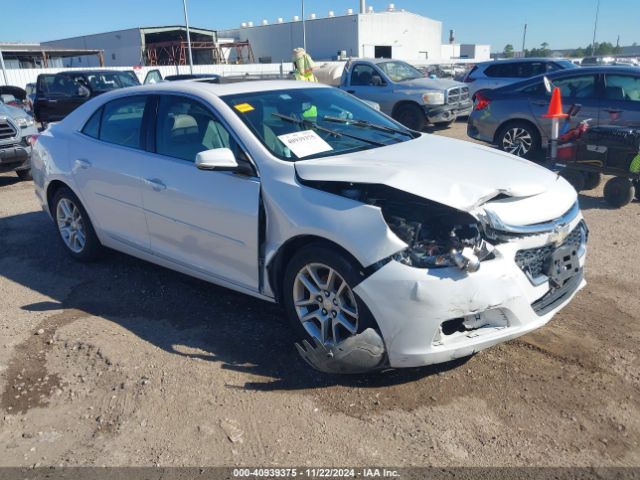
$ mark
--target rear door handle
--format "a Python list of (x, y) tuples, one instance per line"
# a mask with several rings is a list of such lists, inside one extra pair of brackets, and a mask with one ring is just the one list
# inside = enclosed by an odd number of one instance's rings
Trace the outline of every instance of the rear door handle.
[(538, 101), (534, 101), (533, 104), (537, 106), (548, 106), (550, 102)]
[(347, 90), (347, 93), (351, 94), (355, 94), (356, 93), (355, 90)]
[(91, 162), (86, 159), (78, 159), (75, 161), (75, 165), (80, 169), (87, 169), (91, 166)]
[(161, 180), (153, 178), (155, 179), (146, 179), (145, 182), (155, 191), (162, 191), (166, 189), (167, 187)]

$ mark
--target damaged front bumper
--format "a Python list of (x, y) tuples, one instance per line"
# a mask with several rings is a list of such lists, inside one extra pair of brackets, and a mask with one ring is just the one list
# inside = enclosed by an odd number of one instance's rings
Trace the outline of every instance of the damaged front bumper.
[[(574, 272), (561, 287), (553, 288), (550, 279), (534, 282), (514, 261), (519, 251), (544, 247), (555, 241), (552, 233), (513, 239), (494, 248), (495, 259), (484, 261), (478, 272), (468, 273), (457, 268), (419, 269), (392, 260), (358, 285), (354, 290), (369, 307), (380, 328), (391, 367), (413, 367), (444, 362), (471, 355), (481, 350), (527, 333), (546, 324), (585, 284), (583, 271), (586, 249), (584, 243), (578, 251)], [(569, 229), (581, 228), (581, 218), (574, 218)]]

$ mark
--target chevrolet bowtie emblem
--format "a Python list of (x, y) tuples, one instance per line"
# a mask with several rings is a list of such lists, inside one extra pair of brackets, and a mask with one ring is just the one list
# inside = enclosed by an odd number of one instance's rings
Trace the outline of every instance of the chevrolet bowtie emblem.
[(553, 230), (550, 234), (550, 240), (558, 247), (566, 238), (569, 234), (569, 224), (563, 225), (556, 225)]

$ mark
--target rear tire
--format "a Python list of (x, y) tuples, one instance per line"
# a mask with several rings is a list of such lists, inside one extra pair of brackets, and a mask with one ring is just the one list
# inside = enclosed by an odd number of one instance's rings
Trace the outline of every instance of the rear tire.
[(609, 205), (615, 208), (620, 208), (630, 203), (634, 197), (636, 193), (634, 185), (629, 179), (622, 177), (613, 177), (605, 184), (604, 191), (604, 198)]
[(393, 118), (408, 128), (412, 130), (421, 132), (424, 128), (426, 123), (425, 115), (421, 108), (416, 104), (410, 103), (406, 103), (397, 107), (393, 115)]
[(540, 152), (540, 135), (536, 127), (527, 122), (518, 121), (508, 123), (501, 127), (496, 136), (496, 142), (499, 149), (522, 158), (533, 159)]
[(25, 170), (16, 170), (16, 173), (19, 179), (23, 181), (27, 181), (32, 180), (32, 176), (31, 169), (27, 169)]
[(52, 203), (52, 213), (61, 242), (68, 254), (78, 261), (85, 262), (93, 261), (99, 258), (103, 252), (104, 248), (99, 241), (88, 215), (77, 196), (68, 187), (61, 187), (55, 193)]
[(596, 188), (600, 185), (602, 180), (602, 176), (600, 173), (592, 172), (583, 172), (584, 178), (585, 178), (584, 185), (584, 190), (591, 190)]
[(571, 184), (576, 191), (579, 192), (585, 189), (585, 184), (586, 180), (584, 172), (569, 168), (564, 168), (560, 174), (567, 182)]
[(455, 119), (453, 120), (441, 122), (436, 122), (435, 121), (434, 126), (440, 129), (450, 128), (451, 126), (455, 121)]

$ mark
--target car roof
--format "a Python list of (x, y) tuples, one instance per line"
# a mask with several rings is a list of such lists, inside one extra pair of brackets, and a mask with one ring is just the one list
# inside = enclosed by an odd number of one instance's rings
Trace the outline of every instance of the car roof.
[(536, 57), (518, 57), (520, 58), (498, 59), (489, 61), (481, 62), (476, 65), (481, 66), (485, 66), (497, 64), (522, 63), (535, 62), (543, 62), (566, 61), (572, 61), (568, 59), (563, 57), (554, 58)]
[(358, 61), (362, 61), (369, 62), (375, 64), (377, 64), (389, 62), (393, 61), (394, 62), (398, 62), (409, 63), (407, 62), (399, 59), (381, 58), (356, 58), (352, 59), (352, 63), (354, 63)]
[(60, 74), (71, 75), (76, 74), (87, 74), (110, 73), (126, 73), (133, 72), (133, 70), (121, 70), (101, 69), (90, 69), (86, 70), (77, 70), (57, 72)]
[(229, 83), (217, 84), (194, 81), (163, 82), (121, 89), (118, 91), (136, 92), (143, 93), (150, 89), (159, 92), (164, 91), (178, 93), (182, 92), (187, 93), (192, 93), (201, 92), (221, 96), (249, 93), (310, 88), (333, 88), (323, 84), (289, 80), (264, 80), (260, 81), (253, 81)]

